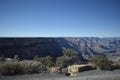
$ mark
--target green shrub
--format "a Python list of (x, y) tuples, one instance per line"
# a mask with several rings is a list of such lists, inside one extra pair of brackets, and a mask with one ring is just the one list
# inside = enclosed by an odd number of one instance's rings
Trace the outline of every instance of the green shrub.
[(73, 57), (73, 56), (77, 56), (77, 52), (75, 50), (71, 49), (68, 48), (68, 49), (63, 50), (62, 52), (64, 56)]
[(26, 60), (28, 61), (24, 60), (22, 61), (20, 61), (20, 65), (22, 68), (24, 73), (26, 74), (39, 73), (46, 72), (47, 70), (46, 66), (41, 63), (42, 62), (36, 61), (32, 61)]
[(113, 67), (113, 69), (120, 69), (120, 65), (118, 64), (114, 64)]
[(45, 65), (46, 67), (50, 67), (54, 66), (54, 64), (52, 60), (52, 57), (48, 56), (44, 57), (38, 57), (40, 58), (36, 57), (33, 59), (36, 61), (38, 61), (42, 63), (42, 65)]
[(112, 70), (112, 67), (111, 62), (106, 58), (108, 57), (102, 56), (94, 56), (92, 59), (92, 64), (93, 62), (96, 66), (97, 67), (102, 70)]
[(78, 56), (78, 54), (75, 50), (71, 49), (66, 49), (61, 52), (63, 52), (63, 56), (58, 57), (56, 60), (56, 66), (58, 66), (62, 68), (64, 68), (68, 66), (69, 65), (76, 64), (80, 64), (81, 62), (81, 58), (79, 54)]
[(38, 55), (37, 55), (35, 56), (34, 56), (33, 60), (36, 61), (40, 60), (39, 59)]
[(1, 64), (0, 65), (0, 75), (12, 75), (25, 74), (39, 73), (46, 72), (47, 70), (46, 66), (41, 64), (40, 62), (34, 61), (29, 62), (31, 61), (24, 62), (26, 61), (22, 61), (20, 62), (5, 62)]
[(120, 59), (117, 60), (117, 61), (112, 64), (113, 68), (116, 69), (120, 69)]
[(3, 61), (5, 61), (5, 57), (0, 57), (0, 62)]
[(58, 66), (62, 68), (65, 68), (69, 65), (71, 65), (70, 59), (71, 60), (69, 57), (61, 56), (62, 57), (58, 57), (56, 60), (56, 66)]
[(23, 70), (19, 63), (17, 62), (7, 62), (0, 65), (0, 74), (3, 75), (10, 75), (23, 74)]

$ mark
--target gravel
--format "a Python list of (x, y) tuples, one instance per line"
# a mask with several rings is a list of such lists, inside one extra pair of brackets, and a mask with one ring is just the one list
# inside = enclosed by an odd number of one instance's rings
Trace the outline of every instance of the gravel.
[(48, 73), (34, 74), (19, 75), (13, 76), (0, 76), (0, 80), (120, 80), (120, 70), (108, 71), (93, 70), (89, 71), (86, 71), (78, 73), (74, 76), (64, 76), (60, 74), (56, 73)]

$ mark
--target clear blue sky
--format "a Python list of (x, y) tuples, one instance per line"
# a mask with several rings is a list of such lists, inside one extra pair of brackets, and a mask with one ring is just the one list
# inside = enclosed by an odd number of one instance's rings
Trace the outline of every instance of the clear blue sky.
[(120, 0), (0, 0), (0, 37), (74, 37), (120, 37)]

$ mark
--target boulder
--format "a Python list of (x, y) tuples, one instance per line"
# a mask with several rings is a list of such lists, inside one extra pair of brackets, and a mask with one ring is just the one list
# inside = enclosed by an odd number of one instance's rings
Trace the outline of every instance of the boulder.
[(10, 62), (15, 61), (11, 58), (6, 58), (5, 61), (9, 61)]
[(80, 65), (72, 65), (67, 67), (67, 73), (71, 75), (69, 76), (73, 76), (77, 73), (81, 71), (86, 71), (91, 69), (93, 68), (89, 65), (87, 64), (84, 64)]
[(51, 74), (52, 73), (56, 73), (57, 71), (59, 73), (60, 71), (60, 67), (53, 67), (51, 68), (50, 69)]

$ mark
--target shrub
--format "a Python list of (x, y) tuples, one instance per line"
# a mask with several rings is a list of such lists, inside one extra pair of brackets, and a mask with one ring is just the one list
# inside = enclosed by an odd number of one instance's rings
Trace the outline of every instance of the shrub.
[(64, 56), (72, 57), (73, 56), (77, 56), (77, 52), (75, 50), (71, 49), (68, 48), (68, 49), (63, 50), (62, 52)]
[(0, 57), (0, 62), (3, 61), (5, 61), (5, 57)]
[(120, 69), (120, 65), (118, 64), (114, 64), (113, 67), (113, 69)]
[(63, 52), (63, 56), (57, 58), (56, 61), (56, 66), (58, 66), (64, 68), (68, 66), (69, 65), (76, 64), (80, 64), (81, 62), (81, 58), (79, 54), (78, 56), (78, 54), (75, 50), (71, 49), (66, 49), (61, 52)]
[(96, 66), (97, 67), (102, 70), (112, 70), (111, 62), (106, 58), (108, 57), (102, 56), (94, 56), (92, 59), (92, 64), (93, 62)]
[(24, 73), (27, 74), (37, 73), (41, 73), (47, 71), (46, 66), (41, 64), (41, 62), (35, 61), (21, 61), (20, 65), (22, 68)]
[(52, 60), (52, 57), (48, 56), (44, 57), (39, 57), (41, 58), (36, 57), (33, 59), (42, 63), (42, 65), (45, 65), (46, 67), (50, 67), (54, 66), (54, 64)]
[(58, 57), (56, 60), (56, 66), (58, 66), (62, 68), (65, 68), (69, 65), (71, 65), (70, 59), (71, 60), (69, 57), (61, 56), (62, 57)]
[(31, 70), (31, 73), (41, 73), (49, 71), (48, 70), (48, 68), (40, 62), (35, 62), (30, 65), (31, 67), (30, 66)]
[(117, 60), (117, 61), (113, 63), (113, 68), (116, 69), (120, 69), (120, 59)]
[(33, 60), (36, 61), (40, 60), (39, 59), (38, 55), (37, 55), (35, 56), (34, 56)]
[(19, 59), (18, 55), (14, 55), (14, 56), (13, 60), (16, 61), (20, 60)]
[(39, 73), (46, 72), (47, 70), (46, 66), (41, 64), (40, 62), (34, 61), (25, 61), (27, 62), (23, 61), (19, 61), (21, 62), (5, 62), (1, 64), (0, 65), (0, 75), (13, 75), (22, 74), (26, 74)]
[(17, 62), (7, 62), (0, 65), (0, 74), (3, 75), (10, 75), (23, 74), (23, 70), (19, 63)]

